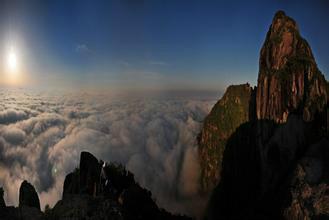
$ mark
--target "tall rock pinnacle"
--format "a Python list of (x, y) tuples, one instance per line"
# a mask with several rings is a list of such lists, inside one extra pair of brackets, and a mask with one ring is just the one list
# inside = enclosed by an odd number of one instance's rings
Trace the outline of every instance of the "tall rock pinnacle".
[(266, 39), (260, 53), (259, 72), (256, 99), (256, 107), (257, 119), (269, 119), (279, 123), (286, 122), (289, 113), (294, 112), (299, 112), (303, 114), (304, 120), (309, 121), (313, 119), (315, 114), (323, 109), (326, 104), (327, 97), (326, 90), (326, 82), (323, 76), (317, 67), (310, 47), (306, 41), (301, 36), (296, 22), (282, 11), (278, 11), (275, 15), (266, 37)]
[[(329, 131), (328, 123), (329, 117), (329, 112), (327, 109), (327, 117), (325, 112), (328, 104), (329, 85), (318, 68), (309, 45), (301, 36), (296, 22), (282, 11), (278, 11), (275, 15), (272, 21), (263, 46), (260, 53), (258, 83), (257, 87), (253, 89), (249, 85), (229, 86), (221, 100), (218, 101), (204, 121), (203, 127), (198, 138), (199, 151), (201, 170), (201, 183), (203, 191), (209, 191), (220, 182), (222, 173), (224, 153), (230, 137), (241, 126), (246, 123), (256, 122), (262, 120), (273, 122), (275, 126), (285, 124), (288, 118), (289, 114), (296, 114), (303, 119), (303, 121), (311, 122), (321, 121), (319, 126), (327, 129), (327, 134)], [(266, 134), (266, 130), (260, 129), (259, 133)]]

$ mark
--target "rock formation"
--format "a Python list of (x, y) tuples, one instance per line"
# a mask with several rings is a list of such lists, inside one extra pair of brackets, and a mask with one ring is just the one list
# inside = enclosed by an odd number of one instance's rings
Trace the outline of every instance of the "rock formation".
[(301, 219), (329, 219), (329, 159), (329, 143), (328, 139), (323, 139), (311, 146), (304, 156), (299, 161), (294, 171), (292, 181), (291, 179), (289, 191), (287, 196), (291, 198), (284, 207), (283, 214), (286, 219), (296, 220)]
[[(327, 130), (327, 135), (329, 131), (328, 121), (329, 119), (328, 103), (328, 83), (318, 68), (315, 61), (310, 47), (306, 41), (301, 36), (296, 22), (282, 11), (278, 11), (275, 15), (266, 37), (265, 41), (260, 53), (258, 83), (254, 90), (250, 88), (246, 89), (244, 93), (235, 93), (236, 97), (227, 98), (233, 88), (237, 88), (240, 86), (230, 86), (227, 90), (222, 99), (218, 101), (206, 118), (201, 132), (198, 139), (199, 147), (199, 154), (201, 166), (201, 183), (204, 191), (211, 191), (215, 185), (219, 183), (222, 171), (223, 155), (228, 139), (239, 126), (246, 122), (261, 121), (267, 120), (272, 121), (276, 124), (286, 123), (289, 115), (300, 115), (305, 122), (313, 122), (319, 130)], [(274, 132), (275, 129), (265, 129), (266, 125), (259, 125), (257, 128), (259, 137), (257, 143), (264, 143), (270, 136), (266, 132)], [(249, 100), (241, 103), (245, 106), (238, 104), (234, 104), (234, 100), (240, 100)], [(222, 105), (224, 99), (229, 104)], [(240, 109), (240, 113), (236, 114), (236, 109)]]
[(269, 119), (279, 123), (286, 122), (289, 113), (298, 111), (303, 114), (304, 121), (310, 121), (314, 119), (314, 115), (322, 111), (325, 106), (327, 101), (326, 82), (323, 76), (317, 67), (310, 47), (306, 41), (301, 36), (296, 22), (291, 18), (285, 15), (284, 11), (278, 11), (275, 15), (260, 53), (258, 82), (257, 86), (256, 105), (258, 119)]
[(225, 147), (227, 140), (236, 129), (238, 127), (243, 123), (249, 121), (254, 114), (254, 109), (249, 106), (255, 106), (251, 103), (254, 99), (255, 91), (251, 88), (249, 84), (243, 84), (239, 85), (230, 86), (222, 97), (215, 105), (212, 109), (209, 115), (205, 118), (203, 127), (198, 139), (200, 162), (201, 165), (202, 187), (205, 191), (214, 187), (220, 179), (221, 163)]
[[(240, 94), (230, 100), (244, 99), (248, 100), (243, 108), (233, 104), (228, 108), (224, 107), (227, 113), (215, 114), (223, 111), (222, 100), (227, 100), (227, 95), (233, 87), (229, 87), (223, 97), (214, 107), (205, 120), (203, 128), (199, 137), (199, 150), (202, 173), (201, 180), (204, 191), (210, 191), (213, 185), (218, 184), (213, 191), (205, 219), (329, 219), (329, 180), (328, 175), (329, 171), (328, 136), (329, 132), (328, 83), (318, 69), (309, 45), (300, 35), (296, 22), (280, 10), (275, 15), (260, 54), (258, 83), (253, 96), (253, 90)], [(230, 113), (238, 107), (242, 110), (240, 114)], [(223, 123), (236, 125), (231, 127), (223, 127)], [(241, 114), (250, 116), (241, 118)], [(233, 115), (237, 117), (232, 119)]]
[(132, 173), (126, 170), (124, 166), (118, 164), (101, 162), (89, 152), (82, 152), (80, 156), (80, 166), (71, 173), (66, 176), (63, 187), (63, 195), (62, 200), (58, 201), (52, 209), (46, 208), (44, 213), (40, 211), (40, 206), (38, 196), (33, 186), (26, 181), (23, 181), (20, 188), (19, 203), (19, 208), (8, 207), (0, 202), (0, 220), (6, 220), (34, 219), (39, 220), (84, 219), (115, 219), (119, 220), (148, 219), (157, 219), (161, 220), (174, 219), (191, 219), (185, 216), (174, 215), (158, 207), (152, 197), (151, 192), (143, 188), (136, 182)]
[(46, 215), (47, 219), (83, 219), (87, 217), (91, 219), (189, 219), (186, 217), (177, 215), (173, 215), (166, 211), (158, 207), (152, 198), (151, 192), (141, 187), (135, 182), (133, 174), (125, 169), (122, 165), (111, 163), (105, 163), (96, 159), (93, 155), (88, 152), (81, 152), (80, 159), (80, 166), (71, 173), (66, 176), (63, 188), (63, 199), (58, 202), (52, 210), (48, 211)]
[(0, 187), (0, 209), (6, 207), (6, 205), (3, 197), (4, 195), (4, 191), (2, 187)]
[(3, 191), (1, 187), (0, 190), (0, 219), (3, 220), (16, 220), (27, 219), (40, 220), (44, 220), (45, 218), (44, 214), (40, 211), (40, 206), (39, 199), (37, 193), (32, 185), (26, 181), (23, 181), (19, 190), (19, 207), (7, 206), (6, 205), (3, 200), (2, 195), (3, 197)]
[(20, 187), (19, 194), (19, 207), (25, 206), (34, 207), (40, 210), (40, 204), (38, 195), (35, 189), (30, 183), (25, 180), (24, 180), (21, 185)]
[(98, 183), (99, 185), (100, 173), (102, 164), (99, 163), (97, 159), (93, 155), (88, 152), (82, 152), (80, 156), (80, 167), (79, 165), (80, 173), (79, 179), (80, 181), (80, 191), (81, 193), (85, 193), (89, 195), (94, 195), (97, 193)]

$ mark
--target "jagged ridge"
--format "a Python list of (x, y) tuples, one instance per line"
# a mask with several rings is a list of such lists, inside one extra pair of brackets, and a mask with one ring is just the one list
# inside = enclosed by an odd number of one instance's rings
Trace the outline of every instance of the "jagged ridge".
[(3, 200), (3, 191), (0, 187), (0, 219), (6, 220), (25, 219), (55, 220), (66, 219), (115, 219), (119, 220), (146, 219), (191, 219), (185, 216), (174, 215), (158, 207), (152, 197), (151, 192), (143, 188), (136, 182), (132, 173), (126, 170), (124, 166), (117, 164), (100, 161), (88, 152), (81, 152), (79, 168), (76, 169), (71, 173), (66, 176), (63, 187), (63, 195), (62, 200), (58, 201), (51, 210), (48, 206), (43, 214), (40, 210), (39, 198), (33, 186), (24, 180), (20, 189), (20, 203), (19, 208), (11, 207), (7, 207)]

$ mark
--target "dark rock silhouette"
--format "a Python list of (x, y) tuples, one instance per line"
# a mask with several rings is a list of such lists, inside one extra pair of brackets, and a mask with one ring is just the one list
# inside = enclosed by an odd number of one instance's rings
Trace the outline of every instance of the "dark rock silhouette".
[(20, 189), (19, 208), (2, 206), (0, 204), (0, 219), (10, 220), (14, 219), (41, 219), (45, 220), (78, 219), (124, 219), (128, 220), (139, 219), (191, 219), (185, 216), (174, 215), (164, 210), (159, 208), (153, 199), (151, 192), (143, 188), (136, 182), (132, 173), (126, 170), (123, 165), (112, 163), (105, 163), (101, 161), (88, 152), (81, 152), (80, 159), (80, 166), (71, 173), (66, 176), (63, 187), (63, 193), (62, 200), (58, 201), (52, 209), (48, 207), (43, 214), (40, 210), (40, 206), (38, 196), (33, 186), (26, 181), (23, 181)]
[(79, 174), (80, 184), (80, 191), (81, 193), (85, 193), (89, 195), (96, 195), (98, 188), (100, 176), (101, 164), (99, 164), (98, 160), (93, 155), (88, 152), (81, 152), (80, 159), (80, 164), (79, 168), (80, 170)]
[(40, 203), (38, 195), (34, 187), (29, 183), (25, 180), (24, 180), (21, 185), (20, 187), (19, 194), (19, 207), (25, 206), (34, 207), (40, 210)]
[(63, 199), (56, 204), (53, 209), (47, 212), (46, 219), (83, 219), (87, 217), (93, 219), (183, 219), (188, 219), (187, 217), (173, 215), (164, 210), (160, 209), (153, 200), (151, 192), (143, 188), (136, 183), (133, 174), (125, 169), (125, 167), (119, 164), (110, 163), (106, 163), (102, 161), (98, 161), (93, 155), (88, 152), (81, 152), (80, 161), (80, 166), (71, 173), (66, 176), (63, 188)]
[(0, 187), (0, 209), (6, 207), (6, 205), (3, 197), (4, 195), (4, 191), (2, 187)]
[(45, 216), (44, 215), (40, 210), (40, 205), (38, 196), (34, 188), (31, 184), (26, 181), (23, 181), (20, 188), (19, 193), (20, 191), (19, 198), (19, 207), (7, 206), (6, 205), (2, 197), (4, 192), (3, 191), (1, 187), (0, 190), (0, 219), (3, 220), (20, 220), (24, 219), (43, 220)]

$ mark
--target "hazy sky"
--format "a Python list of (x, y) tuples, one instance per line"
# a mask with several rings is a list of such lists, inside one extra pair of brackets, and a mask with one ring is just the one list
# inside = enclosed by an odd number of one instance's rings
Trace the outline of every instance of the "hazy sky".
[[(277, 10), (282, 9), (298, 23), (302, 34), (311, 45), (319, 67), (328, 79), (329, 67), (329, 30), (328, 26), (329, 16), (329, 1), (289, 1), (285, 0), (271, 1), (242, 1), (144, 0), (134, 0), (76, 1), (72, 0), (54, 1), (28, 1), (0, 0), (0, 47), (1, 69), (5, 69), (9, 48), (14, 48), (20, 73), (15, 76), (20, 79), (20, 86), (30, 86), (68, 88), (139, 88), (223, 90), (228, 84), (250, 82), (253, 86), (257, 81), (259, 52), (274, 14)], [(4, 73), (0, 71), (0, 83), (5, 84)]]

